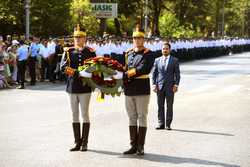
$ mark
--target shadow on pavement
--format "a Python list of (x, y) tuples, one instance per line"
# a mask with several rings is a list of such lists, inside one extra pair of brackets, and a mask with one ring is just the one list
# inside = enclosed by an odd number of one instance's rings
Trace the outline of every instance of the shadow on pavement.
[[(166, 163), (179, 164), (185, 163), (201, 165), (212, 165), (226, 167), (241, 167), (238, 165), (230, 164), (219, 162), (212, 161), (200, 159), (195, 158), (177, 157), (173, 156), (159, 155), (161, 154), (146, 153), (143, 157), (135, 156), (129, 158), (133, 158), (142, 159), (149, 161), (158, 162)], [(126, 158), (125, 156), (124, 158)]]
[(174, 131), (182, 132), (193, 133), (206, 134), (211, 135), (215, 135), (230, 136), (235, 136), (235, 135), (227, 133), (212, 132), (201, 131), (193, 130), (189, 130), (175, 129), (171, 129)]
[(65, 91), (66, 87), (66, 85), (62, 82), (57, 83), (43, 82), (44, 83), (39, 83), (34, 86), (30, 86), (29, 84), (26, 84), (25, 88), (26, 90), (41, 91)]
[(201, 165), (210, 165), (226, 167), (241, 167), (238, 165), (230, 164), (219, 162), (212, 161), (200, 159), (194, 158), (179, 157), (163, 155), (150, 153), (145, 153), (145, 155), (144, 156), (130, 155), (124, 155), (121, 153), (114, 152), (110, 151), (98, 150), (89, 150), (87, 151), (92, 152), (100, 154), (104, 154), (113, 156), (117, 156), (120, 158), (140, 159), (142, 159), (148, 161), (158, 162), (165, 163), (180, 164), (185, 163)]
[(100, 150), (96, 150), (88, 149), (88, 152), (92, 152), (100, 154), (112, 155), (116, 156), (115, 155), (119, 156), (120, 155), (121, 157), (122, 153), (113, 152), (109, 151)]

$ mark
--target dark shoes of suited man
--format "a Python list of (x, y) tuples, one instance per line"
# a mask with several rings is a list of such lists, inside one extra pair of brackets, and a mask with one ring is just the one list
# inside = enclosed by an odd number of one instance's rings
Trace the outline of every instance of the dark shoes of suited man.
[(19, 89), (24, 89), (24, 86), (22, 85), (20, 85), (16, 88)]
[(165, 126), (164, 125), (160, 125), (156, 127), (156, 130), (161, 130), (165, 129)]
[[(160, 125), (156, 127), (156, 130), (161, 130), (165, 129), (165, 126), (164, 125)], [(166, 130), (172, 130), (171, 126), (166, 126)]]
[(173, 129), (169, 126), (167, 126), (166, 128), (167, 130), (171, 130)]

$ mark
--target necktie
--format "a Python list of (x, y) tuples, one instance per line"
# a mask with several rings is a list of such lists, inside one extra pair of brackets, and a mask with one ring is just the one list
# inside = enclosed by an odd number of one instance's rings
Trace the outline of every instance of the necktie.
[(168, 58), (166, 57), (164, 57), (164, 66), (166, 70), (167, 68), (167, 62)]

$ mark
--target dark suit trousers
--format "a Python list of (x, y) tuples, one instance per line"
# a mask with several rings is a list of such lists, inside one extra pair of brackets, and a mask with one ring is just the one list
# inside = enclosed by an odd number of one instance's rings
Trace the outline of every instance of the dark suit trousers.
[(36, 57), (30, 57), (29, 60), (28, 64), (29, 68), (29, 71), (31, 79), (31, 83), (33, 83), (33, 85), (36, 81)]
[[(161, 90), (163, 91), (158, 91), (157, 94), (158, 110), (158, 121), (160, 126), (170, 126), (173, 118), (173, 109), (174, 95), (173, 93), (169, 94), (166, 90)], [(165, 100), (167, 104), (166, 113), (166, 120), (165, 117)]]
[(21, 85), (24, 86), (25, 78), (26, 64), (26, 60), (22, 60), (24, 61), (18, 61), (18, 80)]
[(41, 80), (47, 79), (48, 77), (48, 59), (42, 58), (41, 67)]

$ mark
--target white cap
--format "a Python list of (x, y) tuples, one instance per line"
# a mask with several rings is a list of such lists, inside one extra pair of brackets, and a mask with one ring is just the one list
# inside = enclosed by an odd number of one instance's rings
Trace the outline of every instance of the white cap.
[(12, 45), (18, 45), (20, 43), (16, 40), (12, 40)]

